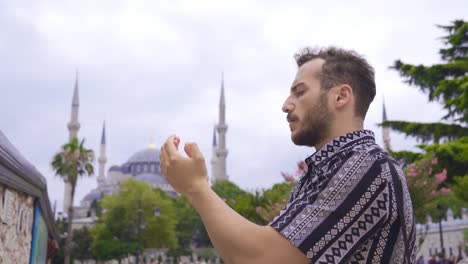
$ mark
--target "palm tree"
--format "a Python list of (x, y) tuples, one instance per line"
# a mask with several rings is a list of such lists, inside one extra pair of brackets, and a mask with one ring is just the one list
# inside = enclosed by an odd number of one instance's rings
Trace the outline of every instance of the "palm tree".
[(79, 143), (78, 139), (75, 137), (68, 143), (62, 146), (61, 151), (55, 154), (51, 165), (56, 174), (70, 182), (71, 186), (71, 194), (70, 205), (68, 209), (68, 213), (67, 238), (66, 238), (64, 251), (65, 255), (65, 263), (70, 264), (70, 249), (72, 238), (73, 202), (77, 180), (79, 176), (89, 175), (89, 176), (93, 175), (94, 171), (92, 163), (94, 159), (94, 155), (93, 151), (85, 148), (84, 146), (84, 139)]

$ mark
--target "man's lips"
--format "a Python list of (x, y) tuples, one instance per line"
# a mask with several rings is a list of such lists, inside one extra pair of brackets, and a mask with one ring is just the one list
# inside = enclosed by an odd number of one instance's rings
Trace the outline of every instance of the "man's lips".
[(299, 120), (295, 117), (293, 116), (289, 116), (288, 114), (287, 118), (287, 122), (291, 123), (296, 121)]

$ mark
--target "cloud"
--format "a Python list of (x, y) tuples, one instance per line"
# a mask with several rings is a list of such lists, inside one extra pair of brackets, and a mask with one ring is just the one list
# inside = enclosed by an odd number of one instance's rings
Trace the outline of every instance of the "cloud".
[[(438, 38), (442, 33), (434, 24), (445, 24), (454, 19), (467, 17), (462, 11), (467, 9), (466, 1), (423, 1), (380, 3), (369, 1), (336, 1), (332, 3), (271, 1), (87, 1), (74, 2), (12, 1), (0, 3), (0, 58), (0, 87), (2, 94), (0, 128), (18, 148), (48, 179), (50, 200), (56, 200), (60, 210), (63, 198), (63, 182), (54, 176), (49, 164), (52, 156), (69, 137), (66, 125), (69, 120), (75, 72), (79, 68), (80, 96), (80, 136), (86, 138), (87, 146), (98, 152), (102, 122), (106, 119), (108, 166), (123, 163), (134, 153), (146, 147), (153, 136), (158, 146), (172, 133), (178, 133), (184, 141), (196, 141), (209, 161), (211, 157), (212, 130), (217, 118), (221, 74), (224, 70), (228, 121), (227, 144), (229, 151), (227, 166), (231, 179), (244, 188), (263, 188), (282, 181), (280, 171), (294, 171), (296, 162), (314, 151), (293, 145), (281, 106), (297, 69), (291, 55), (305, 45), (335, 45), (355, 49), (366, 57), (376, 68), (378, 94), (369, 111), (365, 126), (375, 130), (378, 143), (382, 143), (380, 129), (374, 125), (382, 120), (381, 101), (384, 93), (389, 118), (406, 120), (437, 121), (443, 114), (438, 104), (428, 104), (425, 96), (416, 89), (403, 84), (397, 73), (387, 69), (398, 57), (410, 63), (435, 63), (439, 59), (437, 51), (442, 45)], [(392, 145), (397, 149), (411, 149), (417, 142), (392, 132)], [(95, 178), (80, 179), (75, 204), (96, 184)]]

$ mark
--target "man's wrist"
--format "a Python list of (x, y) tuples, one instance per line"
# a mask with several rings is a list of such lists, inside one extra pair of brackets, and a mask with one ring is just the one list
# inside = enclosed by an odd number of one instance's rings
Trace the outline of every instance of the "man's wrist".
[(207, 194), (212, 191), (211, 187), (210, 187), (208, 182), (205, 182), (200, 184), (190, 192), (185, 195), (189, 200), (192, 204), (192, 205), (202, 198)]

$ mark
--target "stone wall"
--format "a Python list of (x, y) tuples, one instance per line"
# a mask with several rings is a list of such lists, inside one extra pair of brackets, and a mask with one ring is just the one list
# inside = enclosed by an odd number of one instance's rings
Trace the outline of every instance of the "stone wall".
[[(468, 245), (468, 241), (465, 242), (464, 233), (468, 228), (468, 216), (462, 213), (463, 217), (459, 219), (455, 219), (452, 217), (447, 217), (447, 220), (442, 220), (442, 237), (446, 256), (450, 256), (450, 255), (466, 257), (467, 253), (465, 250), (466, 245)], [(416, 224), (417, 236), (417, 241), (423, 238), (423, 242), (420, 246), (417, 256), (426, 256), (436, 255), (442, 252), (440, 240), (439, 224), (432, 222), (432, 219), (428, 219), (428, 224), (423, 225), (421, 224)]]
[(6, 186), (0, 184), (0, 263), (12, 263), (25, 264), (29, 263), (32, 235), (32, 225), (34, 217), (34, 207), (33, 198), (28, 195), (6, 187)]
[[(446, 257), (447, 256), (453, 255), (458, 256), (460, 253), (463, 258), (465, 255), (464, 248), (465, 244), (463, 234), (464, 230), (460, 227), (459, 229), (443, 230), (443, 235), (442, 235)], [(419, 252), (418, 251), (418, 256), (426, 256), (436, 255), (441, 252), (440, 235), (439, 231), (434, 231), (427, 234)]]

